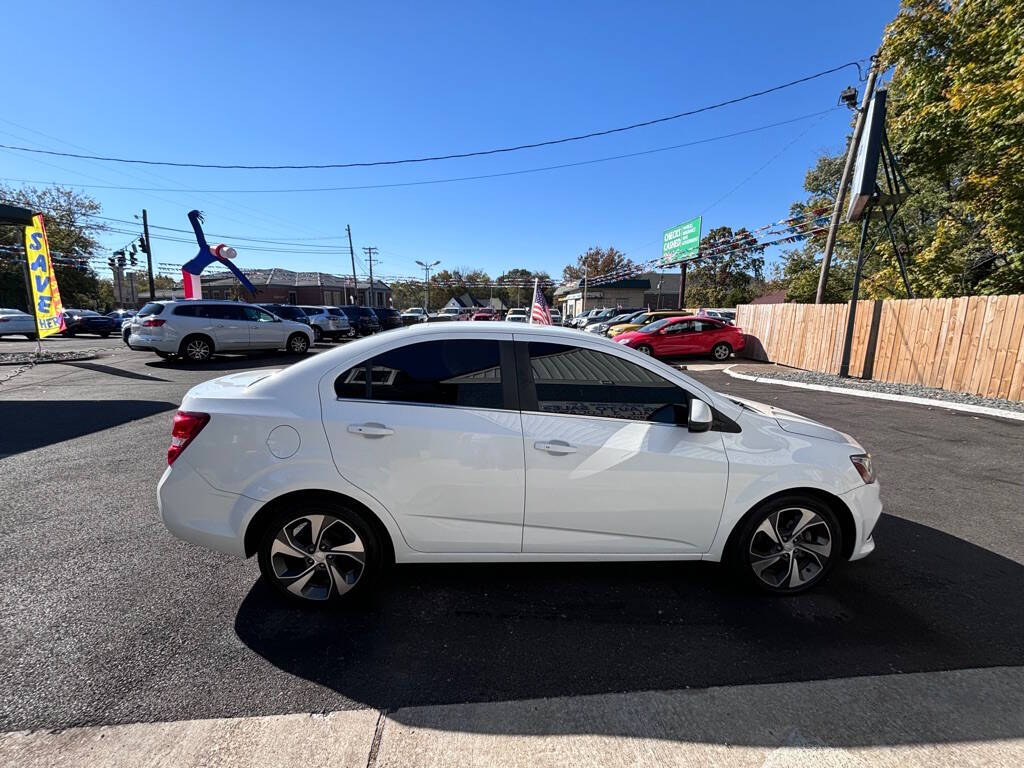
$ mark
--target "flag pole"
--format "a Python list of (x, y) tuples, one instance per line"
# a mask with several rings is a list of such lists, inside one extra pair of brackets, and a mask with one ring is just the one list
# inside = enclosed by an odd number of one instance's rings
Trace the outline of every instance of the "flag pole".
[(533, 308), (536, 302), (537, 291), (538, 287), (539, 278), (535, 277), (534, 290), (531, 299), (531, 303), (530, 314), (528, 324), (533, 325)]

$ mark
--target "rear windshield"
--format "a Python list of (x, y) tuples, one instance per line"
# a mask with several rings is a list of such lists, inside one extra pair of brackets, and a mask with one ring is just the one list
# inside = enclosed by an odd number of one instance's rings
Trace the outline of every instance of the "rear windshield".
[(331, 308), (325, 311), (329, 314), (338, 317), (343, 316), (347, 316), (347, 314), (338, 308)]
[(163, 310), (165, 305), (157, 302), (151, 302), (144, 305), (138, 313), (138, 316), (143, 317), (154, 315), (159, 315)]

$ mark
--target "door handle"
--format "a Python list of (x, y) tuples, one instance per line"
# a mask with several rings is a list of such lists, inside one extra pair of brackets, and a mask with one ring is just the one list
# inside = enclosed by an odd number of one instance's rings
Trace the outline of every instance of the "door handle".
[(555, 440), (553, 441), (538, 441), (534, 443), (534, 449), (545, 451), (555, 455), (566, 455), (575, 453), (578, 450), (573, 446), (563, 441)]
[(347, 431), (351, 433), (363, 435), (369, 437), (380, 437), (394, 434), (394, 430), (378, 423), (367, 423), (365, 424), (355, 424), (347, 426)]

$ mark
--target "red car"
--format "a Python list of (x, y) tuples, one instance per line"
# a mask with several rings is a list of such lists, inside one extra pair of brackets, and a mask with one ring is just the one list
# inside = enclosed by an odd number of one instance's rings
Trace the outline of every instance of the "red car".
[(689, 355), (704, 355), (723, 362), (734, 352), (744, 348), (744, 335), (741, 329), (708, 317), (685, 316), (665, 318), (634, 331), (623, 333), (614, 338), (617, 343), (623, 343), (643, 353), (661, 358)]
[(488, 308), (484, 308), (473, 313), (470, 319), (474, 321), (494, 321), (499, 319), (499, 315), (494, 309)]

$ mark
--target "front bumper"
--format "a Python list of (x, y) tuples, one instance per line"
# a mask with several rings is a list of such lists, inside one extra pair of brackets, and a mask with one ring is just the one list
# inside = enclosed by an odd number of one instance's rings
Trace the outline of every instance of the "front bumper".
[(872, 533), (883, 510), (883, 506), (880, 497), (880, 487), (877, 481), (870, 484), (860, 486), (840, 496), (852, 513), (855, 525), (855, 539), (850, 557), (851, 561), (862, 559), (875, 550), (875, 543), (872, 537)]
[(166, 528), (176, 537), (211, 550), (241, 558), (245, 558), (244, 533), (246, 524), (264, 503), (242, 495), (221, 491), (212, 487), (182, 456), (166, 469), (158, 484), (157, 493), (160, 516)]

